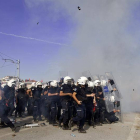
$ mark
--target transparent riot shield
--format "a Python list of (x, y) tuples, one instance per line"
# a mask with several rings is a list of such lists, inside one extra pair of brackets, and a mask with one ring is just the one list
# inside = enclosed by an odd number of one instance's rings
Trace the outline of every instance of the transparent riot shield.
[(110, 72), (106, 72), (105, 74), (108, 81), (109, 87), (109, 88), (112, 92), (114, 94), (115, 100), (115, 109), (120, 111), (121, 112), (117, 112), (116, 115), (118, 118), (119, 116), (119, 119), (122, 123), (123, 119), (121, 107), (121, 99), (122, 97), (119, 89), (114, 78), (112, 73)]
[(93, 81), (98, 80), (100, 80), (99, 75), (93, 75)]
[(106, 73), (106, 78), (107, 78), (111, 89), (114, 90), (115, 88), (115, 91), (113, 91), (115, 95), (115, 98), (118, 99), (122, 98), (120, 91), (117, 85), (112, 73), (110, 72), (106, 72), (105, 75)]
[(83, 76), (87, 77), (89, 81), (93, 81), (93, 77), (90, 72), (91, 71), (84, 71), (83, 73), (82, 71), (82, 76)]
[(114, 104), (115, 100), (114, 102), (114, 97), (112, 93), (110, 92), (112, 91), (109, 91), (107, 80), (105, 76), (103, 75), (100, 76), (101, 85), (103, 92), (103, 96), (104, 94), (106, 108), (107, 112), (112, 112), (115, 108)]

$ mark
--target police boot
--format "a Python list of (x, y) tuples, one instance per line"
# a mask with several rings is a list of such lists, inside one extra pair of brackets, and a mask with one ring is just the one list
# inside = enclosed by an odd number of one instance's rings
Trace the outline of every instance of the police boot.
[(90, 121), (92, 120), (88, 121), (89, 126), (92, 126), (92, 121)]
[(11, 131), (18, 132), (20, 128), (19, 126), (14, 126), (10, 128), (13, 130)]
[(61, 122), (59, 122), (58, 126), (61, 127), (62, 127)]
[(50, 126), (52, 123), (52, 121), (49, 121)]
[(69, 129), (70, 127), (70, 130), (73, 125), (73, 119), (71, 118), (69, 122)]
[(53, 126), (58, 126), (58, 123), (57, 122), (53, 122)]
[(46, 122), (49, 122), (48, 118), (46, 118)]
[(102, 126), (102, 123), (98, 123), (95, 125), (99, 126)]
[(0, 125), (5, 126), (6, 126), (4, 122), (2, 121), (0, 124)]
[(86, 133), (86, 129), (85, 131), (83, 128), (81, 128), (77, 131), (80, 133)]
[(63, 125), (62, 129), (65, 130), (70, 130), (72, 129), (67, 126), (69, 125)]

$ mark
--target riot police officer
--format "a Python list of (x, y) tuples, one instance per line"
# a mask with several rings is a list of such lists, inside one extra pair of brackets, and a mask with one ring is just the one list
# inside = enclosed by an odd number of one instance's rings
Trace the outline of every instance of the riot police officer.
[(105, 100), (102, 90), (101, 83), (99, 80), (95, 80), (94, 83), (94, 93), (96, 94), (96, 98), (97, 106), (95, 116), (95, 124), (101, 126), (102, 126), (104, 119), (105, 105), (104, 99)]
[(58, 108), (57, 113), (57, 119), (59, 122), (59, 120), (61, 116), (61, 108), (62, 110), (61, 101), (60, 92), (62, 84), (62, 82), (59, 82), (58, 85), (57, 91), (58, 95), (57, 108)]
[(26, 101), (26, 94), (25, 85), (26, 84), (22, 83), (20, 84), (20, 88), (16, 90), (17, 94), (16, 99), (16, 103), (17, 107), (16, 105), (15, 117), (17, 117), (17, 112), (19, 116), (19, 117), (23, 117), (22, 116), (25, 111)]
[(13, 112), (15, 109), (14, 103), (15, 97), (15, 82), (17, 82), (13, 79), (11, 79), (8, 83), (4, 88), (5, 89), (3, 89), (5, 94), (7, 107), (7, 111), (6, 111), (8, 115), (9, 113), (9, 116), (12, 116)]
[(13, 87), (10, 87), (9, 94), (9, 104), (8, 102), (9, 110), (9, 116), (13, 116), (12, 115), (15, 109), (14, 103), (15, 99), (15, 86), (11, 86)]
[(41, 114), (46, 118), (44, 119), (48, 119), (46, 117), (46, 104), (45, 106), (46, 98), (46, 93), (48, 89), (47, 84), (45, 84), (41, 87), (43, 88), (41, 96)]
[[(33, 118), (35, 122), (37, 122), (37, 118), (39, 115), (39, 121), (41, 121), (42, 120), (41, 115), (41, 99), (42, 89), (43, 91), (42, 87), (42, 83), (38, 81), (36, 84), (37, 88), (34, 88), (33, 97), (34, 100), (33, 105)], [(32, 90), (33, 92), (33, 89)]]
[[(6, 98), (4, 94), (5, 94), (3, 90), (0, 88), (0, 116), (2, 124), (3, 126), (4, 123), (9, 127), (13, 130), (11, 131), (16, 131), (17, 127), (16, 128), (12, 122), (11, 122), (7, 116), (6, 110), (5, 110), (7, 107)], [(9, 82), (10, 85), (12, 86), (14, 83), (13, 82)]]
[(71, 115), (71, 109), (70, 111), (71, 103), (71, 102), (73, 90), (71, 83), (72, 83), (72, 79), (68, 76), (67, 75), (64, 79), (64, 83), (61, 87), (60, 93), (61, 99), (61, 103), (63, 112), (60, 118), (59, 125), (60, 126), (61, 126), (61, 122), (63, 119), (63, 130), (70, 130), (69, 126), (68, 125)]
[(86, 116), (86, 112), (85, 101), (87, 100), (85, 86), (88, 79), (85, 77), (81, 77), (78, 82), (79, 86), (76, 86), (78, 87), (74, 89), (73, 98), (76, 102), (77, 104), (76, 106), (77, 116), (73, 118), (72, 119), (70, 123), (71, 125), (73, 121), (75, 122), (79, 122), (79, 126), (77, 127), (79, 127), (78, 131), (81, 133), (86, 133), (86, 132), (83, 127), (85, 122)]
[(111, 112), (109, 112), (105, 111), (105, 121), (110, 124), (111, 123), (119, 121), (119, 118), (115, 116), (116, 111), (117, 112), (120, 112), (120, 110), (115, 110), (115, 109)]
[(48, 98), (51, 102), (51, 109), (49, 121), (52, 122), (53, 126), (57, 126), (56, 120), (57, 110), (57, 106), (58, 96), (57, 89), (58, 89), (57, 85), (57, 81), (55, 80), (53, 80), (50, 84), (51, 87), (49, 88), (48, 93)]
[(27, 90), (28, 99), (27, 104), (28, 106), (27, 107), (28, 115), (32, 115), (33, 113), (33, 93), (36, 86), (36, 82), (34, 82), (31, 84), (31, 88)]
[(95, 100), (95, 93), (93, 93), (93, 91), (94, 83), (90, 81), (88, 83), (88, 87), (86, 88), (86, 92), (87, 100), (85, 106), (86, 104), (86, 117), (88, 121), (89, 126), (90, 125), (93, 125), (94, 123), (94, 116), (93, 111)]

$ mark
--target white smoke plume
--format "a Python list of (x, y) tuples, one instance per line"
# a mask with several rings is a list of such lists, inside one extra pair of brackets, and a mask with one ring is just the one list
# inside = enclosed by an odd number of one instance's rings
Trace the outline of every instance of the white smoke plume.
[[(68, 71), (70, 76), (76, 77), (80, 75), (83, 71), (88, 70), (93, 74), (103, 74), (110, 71), (113, 73), (119, 87), (122, 93), (123, 97), (123, 111), (140, 111), (139, 107), (140, 103), (139, 84), (140, 86), (139, 78), (140, 80), (139, 72), (140, 68), (139, 64), (140, 60), (140, 56), (138, 52), (140, 51), (139, 46), (139, 42), (138, 38), (140, 34), (138, 31), (133, 34), (130, 24), (133, 24), (133, 11), (137, 5), (139, 1), (135, 0), (99, 0), (60, 0), (58, 1), (53, 1), (55, 4), (53, 8), (55, 11), (59, 11), (59, 8), (62, 7), (66, 9), (71, 16), (73, 16), (73, 20), (77, 23), (77, 28), (74, 34), (71, 31), (69, 36), (74, 39), (70, 45), (73, 47), (66, 47), (62, 46), (62, 48), (57, 60), (57, 65), (59, 65), (60, 69)], [(33, 0), (27, 0), (30, 7), (38, 4), (42, 4), (46, 2), (45, 0), (35, 0), (33, 3)], [(76, 8), (79, 6), (82, 7), (80, 11)], [(137, 27), (139, 31), (140, 27)]]

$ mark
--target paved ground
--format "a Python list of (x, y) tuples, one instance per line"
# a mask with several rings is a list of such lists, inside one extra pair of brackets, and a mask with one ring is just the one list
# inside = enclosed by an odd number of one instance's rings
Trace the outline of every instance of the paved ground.
[[(72, 130), (63, 131), (57, 127), (50, 126), (49, 124), (45, 122), (46, 124), (46, 126), (42, 126), (34, 128), (21, 128), (18, 133), (13, 133), (10, 128), (0, 128), (0, 140), (47, 140), (45, 139), (50, 140), (140, 140), (140, 114), (136, 113), (128, 113), (130, 114), (125, 114), (123, 115), (124, 121), (123, 123), (105, 124), (103, 126), (99, 126), (95, 128), (90, 127), (89, 129), (88, 125), (85, 125), (85, 130), (86, 128), (87, 132), (86, 134), (80, 134), (76, 129), (76, 127), (72, 128)], [(21, 120), (19, 118), (18, 121), (27, 122), (31, 122), (31, 118), (28, 117)], [(75, 136), (74, 138), (71, 134), (74, 134)]]

